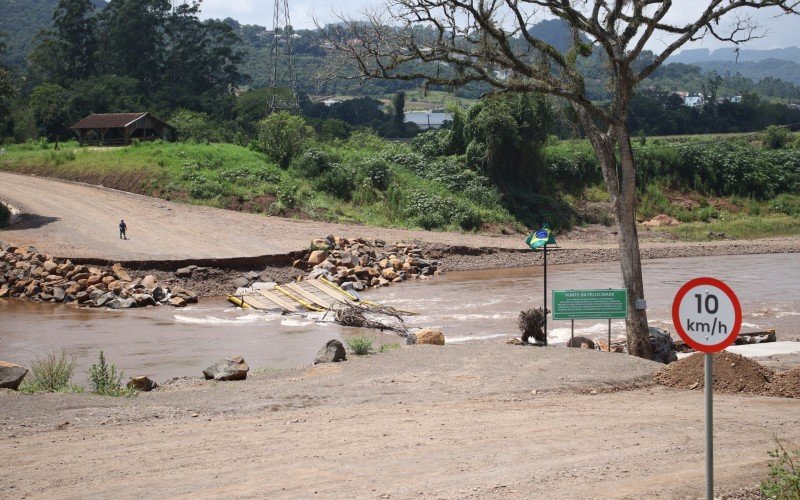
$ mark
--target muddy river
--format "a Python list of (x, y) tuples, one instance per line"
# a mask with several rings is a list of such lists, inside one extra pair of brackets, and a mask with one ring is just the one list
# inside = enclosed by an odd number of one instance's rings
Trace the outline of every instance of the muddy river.
[[(148, 375), (162, 381), (174, 376), (199, 375), (201, 369), (222, 356), (242, 354), (252, 368), (283, 368), (311, 363), (316, 352), (328, 339), (359, 334), (359, 329), (347, 329), (301, 317), (279, 315), (236, 309), (220, 298), (210, 298), (181, 310), (165, 307), (122, 311), (83, 309), (68, 305), (41, 304), (0, 298), (0, 359), (28, 364), (31, 359), (46, 352), (63, 349), (76, 357), (78, 367), (75, 379), (82, 380), (100, 350), (128, 375)], [(370, 292), (366, 295), (373, 300), (420, 313), (406, 319), (410, 326), (442, 328), (449, 342), (485, 341), (518, 334), (515, 320), (520, 310), (542, 304), (542, 268), (517, 269), (452, 272), (429, 281), (411, 282)], [(681, 284), (697, 276), (712, 276), (726, 281), (737, 292), (743, 307), (743, 331), (776, 328), (780, 340), (800, 338), (800, 256), (794, 254), (649, 260), (643, 266), (650, 324), (673, 331), (669, 314), (672, 298)], [(550, 266), (547, 275), (550, 289), (621, 287), (619, 263), (601, 264)], [(576, 334), (604, 339), (608, 327), (605, 321), (576, 321)], [(549, 341), (563, 344), (570, 336), (569, 321), (549, 321)], [(404, 341), (395, 335), (368, 332), (376, 337), (376, 345)], [(612, 334), (616, 339), (624, 336), (624, 321), (613, 321)]]

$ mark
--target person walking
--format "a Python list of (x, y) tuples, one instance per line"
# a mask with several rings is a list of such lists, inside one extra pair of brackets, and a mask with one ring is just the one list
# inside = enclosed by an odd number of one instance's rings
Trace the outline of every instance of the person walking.
[(127, 240), (126, 232), (127, 228), (127, 226), (124, 220), (121, 220), (119, 224), (120, 235), (120, 239), (124, 239)]

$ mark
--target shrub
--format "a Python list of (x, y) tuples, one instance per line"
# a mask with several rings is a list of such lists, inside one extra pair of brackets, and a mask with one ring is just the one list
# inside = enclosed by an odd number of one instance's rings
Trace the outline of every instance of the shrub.
[(782, 443), (778, 442), (778, 448), (768, 454), (774, 459), (769, 465), (769, 479), (762, 482), (760, 486), (761, 493), (767, 498), (784, 499), (796, 499), (800, 498), (800, 451), (796, 450), (791, 452), (786, 450)]
[(314, 178), (331, 169), (333, 163), (330, 157), (326, 152), (316, 149), (309, 149), (304, 152), (292, 162), (291, 168), (300, 175), (307, 178)]
[(111, 396), (125, 396), (132, 395), (133, 391), (123, 387), (121, 381), (124, 373), (118, 372), (114, 364), (108, 365), (105, 359), (104, 352), (100, 351), (98, 364), (93, 364), (89, 373), (89, 379), (91, 386), (93, 392), (100, 395)]
[(287, 208), (294, 208), (298, 205), (299, 198), (298, 194), (299, 190), (299, 184), (296, 182), (288, 179), (281, 182), (278, 187), (276, 193), (277, 199), (281, 206)]
[(82, 390), (79, 386), (71, 385), (69, 382), (75, 369), (76, 363), (74, 357), (69, 356), (63, 349), (60, 353), (49, 353), (41, 358), (38, 357), (32, 362), (30, 370), (20, 387), (20, 391), (28, 393), (43, 392), (63, 392), (68, 391), (79, 392)]
[(766, 130), (763, 142), (764, 147), (770, 149), (781, 149), (788, 144), (790, 137), (790, 133), (785, 127), (781, 127), (774, 125), (770, 125)]
[(373, 345), (375, 338), (367, 335), (360, 335), (345, 340), (351, 351), (356, 355), (367, 355), (373, 352)]
[(388, 162), (381, 158), (374, 158), (367, 161), (360, 166), (360, 174), (363, 175), (365, 183), (370, 186), (383, 191), (387, 189), (391, 180), (391, 170)]
[(274, 161), (284, 168), (289, 166), (293, 158), (300, 153), (314, 136), (314, 129), (306, 124), (305, 120), (300, 116), (293, 115), (287, 112), (277, 112), (271, 114), (259, 123), (257, 147)]
[(315, 185), (319, 190), (323, 191), (343, 200), (347, 201), (351, 199), (355, 188), (355, 184), (352, 173), (342, 166), (335, 166), (317, 178)]
[(481, 215), (475, 210), (467, 206), (460, 206), (456, 214), (456, 217), (459, 225), (463, 230), (468, 231), (480, 229), (483, 223)]
[(200, 177), (192, 182), (189, 187), (190, 194), (193, 198), (202, 199), (210, 199), (221, 195), (226, 191), (223, 185), (216, 181), (209, 180), (203, 177)]

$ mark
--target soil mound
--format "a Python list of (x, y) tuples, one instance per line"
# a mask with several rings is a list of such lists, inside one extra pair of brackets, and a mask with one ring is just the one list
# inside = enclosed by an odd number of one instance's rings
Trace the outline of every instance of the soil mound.
[(769, 386), (769, 395), (783, 397), (800, 399), (800, 365), (790, 370), (775, 374), (773, 379)]
[[(714, 354), (714, 391), (721, 393), (735, 394), (744, 393), (762, 395), (770, 395), (770, 383), (775, 376), (773, 371), (752, 360), (736, 354), (724, 351)], [(663, 385), (684, 389), (702, 389), (704, 385), (704, 358), (702, 353), (697, 353), (668, 365), (657, 372), (655, 376), (656, 381)], [(800, 383), (800, 371), (798, 371), (795, 381)]]

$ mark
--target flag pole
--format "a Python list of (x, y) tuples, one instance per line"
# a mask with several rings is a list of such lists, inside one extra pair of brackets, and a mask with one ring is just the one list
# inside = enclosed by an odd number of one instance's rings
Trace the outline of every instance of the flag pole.
[(547, 301), (547, 244), (543, 245), (544, 258), (543, 256), (544, 276), (544, 306), (543, 310), (544, 318), (544, 346), (547, 347)]

